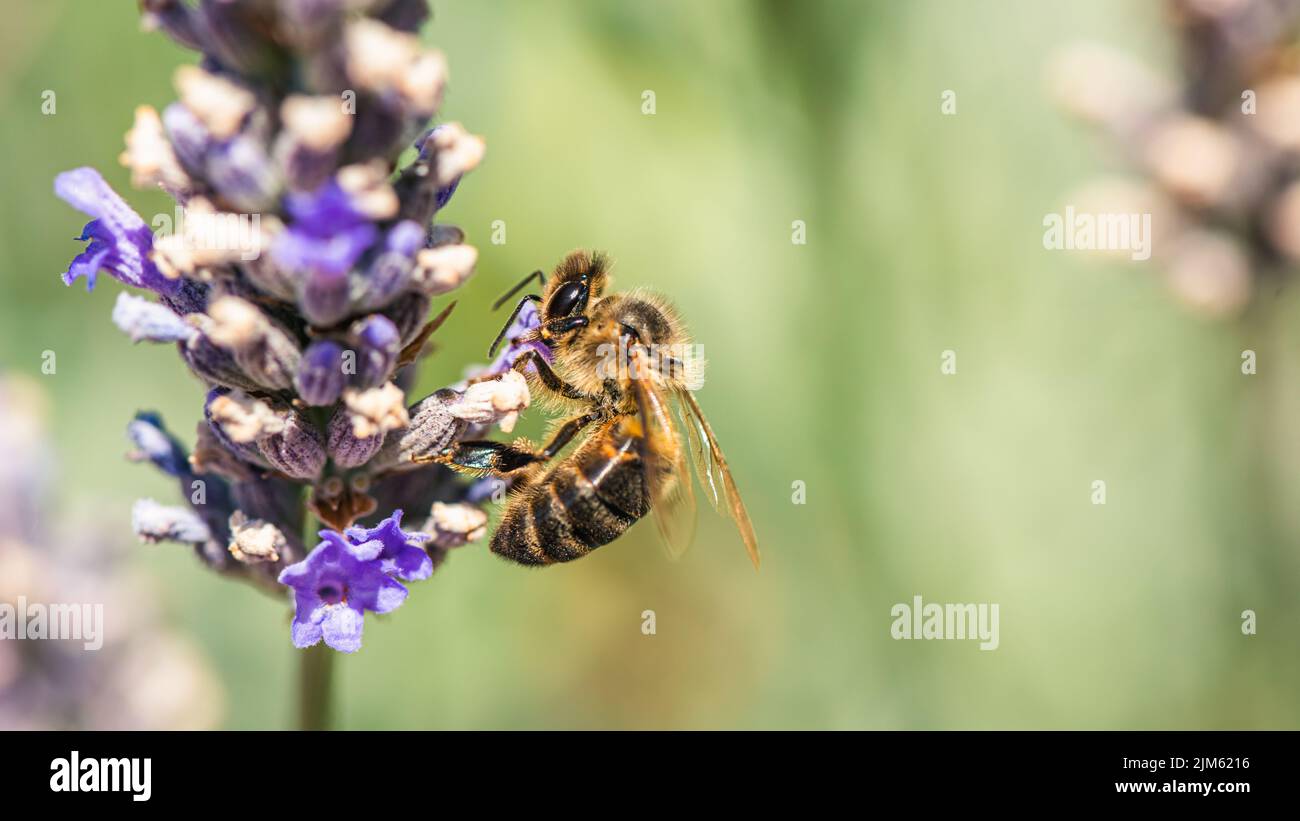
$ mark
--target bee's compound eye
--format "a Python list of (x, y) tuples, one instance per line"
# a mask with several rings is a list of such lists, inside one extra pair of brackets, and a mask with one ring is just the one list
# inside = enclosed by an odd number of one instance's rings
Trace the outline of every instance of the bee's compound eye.
[(587, 287), (584, 282), (569, 282), (559, 288), (551, 298), (546, 309), (547, 314), (552, 317), (560, 317), (572, 315), (579, 307), (585, 295)]

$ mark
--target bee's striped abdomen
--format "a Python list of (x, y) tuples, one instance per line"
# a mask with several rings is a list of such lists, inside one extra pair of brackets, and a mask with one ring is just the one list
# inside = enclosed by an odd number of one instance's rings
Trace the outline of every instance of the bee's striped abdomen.
[(559, 463), (509, 505), (493, 538), (491, 550), (521, 564), (546, 564), (577, 559), (618, 537), (649, 510), (642, 473), (642, 462), (637, 453), (637, 440), (619, 433), (621, 427), (612, 424), (563, 461)]

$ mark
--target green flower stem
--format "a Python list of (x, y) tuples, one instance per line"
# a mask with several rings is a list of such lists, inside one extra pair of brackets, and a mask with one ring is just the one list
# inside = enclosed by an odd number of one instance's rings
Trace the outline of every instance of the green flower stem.
[(299, 730), (325, 730), (331, 728), (333, 716), (332, 711), (334, 651), (325, 644), (321, 642), (300, 652), (299, 691)]
[[(333, 719), (333, 675), (335, 651), (322, 641), (309, 648), (296, 651), (299, 657), (298, 704), (298, 726), (300, 730), (331, 730)], [(310, 512), (305, 518), (304, 529), (304, 545), (313, 545), (320, 524)]]

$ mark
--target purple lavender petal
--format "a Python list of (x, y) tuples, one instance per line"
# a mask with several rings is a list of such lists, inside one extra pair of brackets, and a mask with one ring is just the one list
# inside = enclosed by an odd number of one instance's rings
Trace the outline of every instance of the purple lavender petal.
[(348, 555), (358, 561), (372, 562), (379, 558), (384, 546), (378, 541), (347, 539), (336, 531), (330, 530), (321, 530), (318, 535), (324, 540), (322, 544)]
[[(277, 239), (272, 248), (273, 258), (279, 266), (286, 269), (324, 275), (324, 279), (307, 284), (308, 298), (320, 300), (325, 293), (330, 295), (326, 301), (337, 299), (341, 275), (349, 271), (365, 251), (373, 245), (378, 236), (378, 228), (354, 207), (350, 197), (334, 179), (310, 193), (291, 193), (284, 198), (285, 207), (291, 218), (290, 226)], [(336, 309), (333, 302), (316, 306), (321, 314), (333, 314)], [(345, 279), (341, 285), (343, 298), (347, 297)]]
[(366, 586), (356, 588), (356, 601), (367, 609), (378, 614), (383, 614), (393, 611), (403, 603), (409, 594), (407, 589), (398, 582), (381, 571), (378, 575), (371, 575), (366, 578)]
[[(520, 337), (541, 325), (540, 315), (535, 303), (530, 300), (524, 303), (504, 337), (506, 343), (495, 359), (482, 373), (489, 375), (500, 375), (511, 369), (517, 359), (529, 350), (536, 350), (545, 362), (552, 363), (553, 355), (549, 347), (539, 340), (519, 341)], [(536, 370), (530, 363), (529, 371)]]
[(77, 256), (63, 276), (64, 283), (70, 285), (78, 278), (86, 277), (88, 290), (93, 290), (98, 271), (103, 270), (125, 284), (154, 291), (160, 294), (170, 294), (177, 290), (180, 282), (166, 278), (148, 257), (152, 248), (153, 236), (147, 224), (112, 189), (94, 168), (83, 167), (59, 174), (55, 179), (54, 190), (57, 196), (93, 218), (84, 228), (79, 240), (90, 240), (87, 248)]
[(320, 625), (324, 641), (330, 647), (338, 652), (351, 653), (360, 649), (364, 622), (362, 609), (347, 605), (338, 605), (328, 609)]
[(381, 548), (376, 555), (386, 572), (408, 581), (422, 580), (431, 576), (433, 568), (432, 561), (419, 543), (429, 538), (427, 534), (405, 531), (400, 527), (403, 511), (397, 510), (373, 528), (353, 527), (346, 530), (346, 536), (355, 545), (367, 545), (378, 544)]
[(365, 251), (372, 245), (378, 231), (372, 224), (364, 223), (347, 228), (331, 235), (321, 236), (295, 225), (279, 235), (272, 246), (273, 259), (276, 264), (286, 270), (332, 274), (342, 274), (348, 272)]

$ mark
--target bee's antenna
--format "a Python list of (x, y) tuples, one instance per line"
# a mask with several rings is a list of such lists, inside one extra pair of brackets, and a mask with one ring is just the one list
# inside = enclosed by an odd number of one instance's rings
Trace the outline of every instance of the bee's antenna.
[[(489, 358), (494, 357), (497, 349), (509, 329), (512, 325), (525, 304), (530, 301), (541, 302), (541, 297), (536, 295), (527, 295), (521, 299), (500, 331), (494, 340), (487, 354)], [(511, 293), (502, 298), (507, 298), (520, 288), (525, 283), (520, 283)]]
[(536, 278), (541, 286), (545, 286), (546, 278), (542, 270), (538, 269), (529, 274), (493, 303), (492, 310), (497, 310), (507, 301), (528, 284), (532, 279)]

